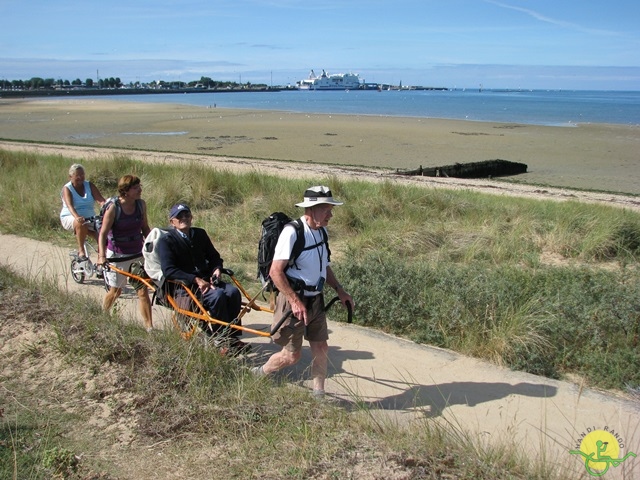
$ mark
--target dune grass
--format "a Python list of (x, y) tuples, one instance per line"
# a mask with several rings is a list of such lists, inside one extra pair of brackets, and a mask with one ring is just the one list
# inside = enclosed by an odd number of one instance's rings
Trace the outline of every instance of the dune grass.
[[(16, 374), (2, 378), (2, 414), (0, 418), (0, 478), (40, 479), (51, 478), (109, 480), (119, 478), (225, 478), (316, 479), (349, 478), (565, 479), (569, 475), (560, 467), (532, 461), (507, 444), (488, 446), (458, 425), (423, 419), (402, 427), (354, 402), (350, 407), (315, 401), (307, 391), (285, 381), (254, 377), (239, 361), (215, 354), (200, 341), (185, 342), (172, 332), (146, 333), (142, 327), (102, 312), (98, 303), (82, 295), (62, 293), (46, 281), (29, 283), (0, 267), (0, 332), (2, 340), (13, 346), (4, 360), (20, 366)], [(136, 439), (122, 446), (119, 432), (129, 424)]]
[[(447, 348), (514, 368), (555, 378), (570, 374), (581, 375), (587, 384), (605, 388), (636, 389), (640, 386), (640, 356), (637, 348), (640, 331), (640, 215), (629, 210), (572, 202), (553, 202), (393, 184), (344, 181), (325, 176), (311, 183), (326, 184), (345, 205), (337, 208), (330, 226), (332, 257), (339, 278), (356, 299), (355, 322), (429, 344)], [(277, 209), (293, 215), (301, 212), (293, 206), (310, 183), (305, 180), (285, 179), (258, 173), (240, 174), (209, 168), (199, 164), (146, 164), (122, 157), (84, 162), (88, 178), (95, 182), (105, 196), (114, 194), (118, 177), (129, 172), (141, 177), (151, 226), (165, 226), (170, 205), (184, 201), (192, 207), (196, 225), (206, 228), (229, 267), (233, 268), (242, 282), (255, 282), (257, 244), (262, 219)], [(70, 235), (59, 227), (59, 192), (71, 161), (59, 156), (46, 156), (0, 151), (0, 164), (3, 174), (0, 184), (0, 231), (72, 245)], [(339, 320), (344, 319), (337, 310), (332, 314)]]
[[(83, 427), (89, 413), (64, 409), (60, 398), (46, 399), (61, 386), (3, 377), (5, 401), (0, 432), (0, 478), (125, 478), (129, 467), (154, 448), (162, 448), (163, 456), (152, 457), (154, 472), (185, 468), (193, 478), (205, 478), (214, 471), (231, 478), (340, 478), (366, 472), (376, 479), (392, 470), (406, 472), (408, 478), (567, 478), (560, 468), (531, 463), (507, 445), (486, 447), (458, 426), (425, 420), (407, 429), (383, 421), (355, 400), (351, 410), (314, 402), (305, 391), (284, 382), (257, 380), (234, 361), (213, 354), (199, 343), (185, 343), (170, 331), (150, 337), (139, 327), (102, 313), (97, 303), (62, 295), (50, 285), (27, 283), (0, 268), (1, 327), (6, 330), (13, 315), (22, 315), (35, 332), (53, 328), (55, 333), (21, 345), (15, 356), (26, 367), (52, 355), (69, 368), (79, 368), (82, 375), (61, 393), (85, 402), (89, 385), (99, 379), (107, 386), (91, 394), (103, 398), (123, 417), (134, 416), (142, 449), (104, 459), (109, 448)], [(640, 216), (630, 211), (571, 202), (556, 203), (405, 186), (342, 181), (329, 177), (312, 182), (328, 184), (345, 205), (336, 209), (330, 228), (334, 268), (357, 301), (355, 322), (530, 372), (557, 378), (570, 373), (582, 375), (589, 384), (607, 388), (638, 388), (640, 367), (637, 345), (640, 328), (640, 280), (637, 269), (640, 252)], [(255, 282), (255, 259), (261, 219), (276, 209), (292, 214), (308, 182), (252, 173), (241, 175), (197, 165), (147, 165), (120, 157), (84, 162), (88, 176), (106, 196), (114, 194), (118, 177), (129, 172), (141, 176), (152, 226), (165, 226), (168, 207), (179, 201), (192, 205), (196, 224), (207, 229), (224, 258), (244, 283)], [(58, 225), (59, 193), (71, 161), (62, 157), (0, 152), (0, 231), (74, 247), (72, 237)]]

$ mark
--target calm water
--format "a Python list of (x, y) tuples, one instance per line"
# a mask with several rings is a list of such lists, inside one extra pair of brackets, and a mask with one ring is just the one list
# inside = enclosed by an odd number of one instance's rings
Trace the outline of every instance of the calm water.
[(271, 92), (173, 94), (118, 96), (116, 100), (156, 103), (178, 103), (205, 107), (214, 106), (226, 108), (278, 110), (304, 113), (351, 114), (440, 118), (561, 126), (572, 126), (579, 123), (605, 123), (631, 125), (640, 125), (640, 92), (588, 91), (468, 91), (348, 91), (293, 91)]

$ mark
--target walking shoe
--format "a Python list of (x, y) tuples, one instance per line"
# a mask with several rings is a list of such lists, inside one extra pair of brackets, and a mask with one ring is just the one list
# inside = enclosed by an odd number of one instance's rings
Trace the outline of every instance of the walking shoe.
[(84, 256), (79, 256), (78, 259), (77, 264), (78, 268), (82, 269), (85, 272), (90, 274), (91, 273), (89, 269), (89, 261), (88, 257)]
[(250, 372), (255, 376), (258, 377), (262, 377), (266, 376), (266, 373), (264, 371), (262, 366), (256, 366), (250, 368)]

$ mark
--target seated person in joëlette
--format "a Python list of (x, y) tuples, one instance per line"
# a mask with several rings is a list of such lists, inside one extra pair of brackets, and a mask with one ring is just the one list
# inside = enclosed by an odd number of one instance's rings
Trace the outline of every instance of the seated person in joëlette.
[[(193, 217), (189, 205), (177, 204), (170, 209), (169, 220), (171, 228), (168, 234), (161, 237), (155, 247), (159, 258), (164, 278), (182, 283), (193, 290), (201, 300), (203, 306), (213, 318), (230, 324), (236, 320), (241, 309), (241, 295), (236, 286), (221, 279), (223, 260), (204, 229), (192, 226)], [(242, 331), (228, 326), (202, 321), (205, 332), (215, 338), (214, 345), (229, 349), (230, 353), (248, 352), (250, 346), (239, 339)], [(188, 295), (182, 288), (172, 288), (172, 282), (166, 282), (165, 287), (176, 297)]]

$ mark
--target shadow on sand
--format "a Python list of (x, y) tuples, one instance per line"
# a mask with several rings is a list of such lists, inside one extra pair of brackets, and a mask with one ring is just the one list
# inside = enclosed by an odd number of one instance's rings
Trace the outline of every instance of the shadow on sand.
[[(482, 382), (462, 381), (428, 385), (410, 385), (396, 382), (399, 393), (379, 399), (353, 403), (350, 408), (359, 408), (384, 410), (405, 411), (418, 409), (428, 418), (442, 415), (445, 408), (455, 405), (464, 405), (472, 407), (482, 403), (498, 400), (513, 395), (542, 398), (555, 397), (558, 388), (545, 384), (536, 384), (523, 382), (515, 384), (499, 382)], [(370, 381), (388, 386), (389, 382), (379, 379), (367, 379)], [(428, 411), (423, 407), (429, 407)]]
[[(373, 352), (358, 350), (346, 350), (336, 346), (329, 346), (329, 377), (340, 375), (356, 379), (360, 385), (369, 382), (383, 386), (385, 390), (393, 389), (398, 393), (374, 400), (358, 398), (357, 391), (349, 398), (333, 396), (333, 400), (342, 407), (350, 410), (361, 409), (398, 411), (423, 410), (426, 417), (440, 416), (445, 408), (454, 405), (466, 405), (472, 407), (479, 404), (505, 398), (511, 395), (544, 398), (556, 396), (557, 390), (555, 386), (542, 383), (538, 384), (524, 382), (513, 384), (502, 382), (480, 382), (466, 381), (427, 385), (405, 380), (382, 379), (377, 377), (357, 375), (349, 370), (345, 363), (351, 360), (359, 360), (374, 359)], [(311, 362), (310, 348), (305, 347), (300, 361), (292, 367), (283, 370), (274, 375), (275, 380), (300, 382), (309, 377), (309, 370)], [(273, 353), (279, 351), (279, 347), (273, 344), (261, 345), (261, 353), (253, 360), (258, 364), (265, 361)]]

